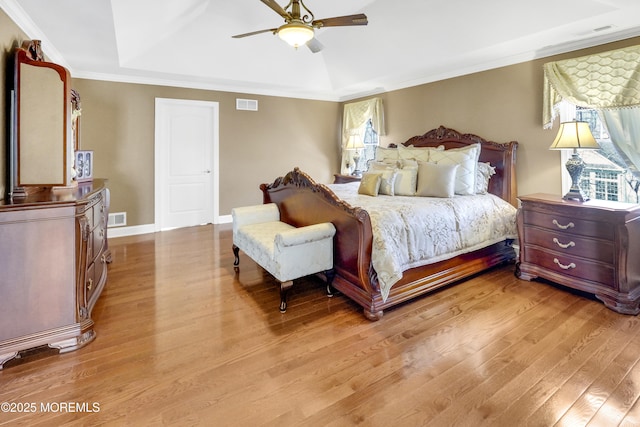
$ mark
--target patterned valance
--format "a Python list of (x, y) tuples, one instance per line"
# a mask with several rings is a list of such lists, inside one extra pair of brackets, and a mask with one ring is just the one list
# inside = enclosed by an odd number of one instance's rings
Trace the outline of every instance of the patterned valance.
[(544, 128), (551, 128), (557, 112), (557, 106), (563, 99), (577, 106), (599, 109), (605, 109), (640, 106), (640, 45), (586, 56), (548, 63), (544, 64), (544, 79), (543, 124)]
[(343, 118), (343, 139), (345, 144), (350, 131), (358, 128), (365, 124), (367, 120), (371, 119), (373, 128), (379, 135), (384, 135), (384, 120), (382, 98), (373, 98), (367, 100), (345, 104)]

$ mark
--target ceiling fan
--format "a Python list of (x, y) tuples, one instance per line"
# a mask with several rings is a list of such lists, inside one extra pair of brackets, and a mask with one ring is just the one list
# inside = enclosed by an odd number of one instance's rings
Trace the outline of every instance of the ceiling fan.
[(238, 35), (232, 36), (234, 38), (241, 38), (267, 32), (271, 32), (277, 35), (282, 39), (292, 46), (296, 48), (302, 45), (306, 44), (313, 53), (319, 52), (323, 46), (314, 36), (314, 29), (326, 27), (367, 25), (368, 22), (366, 14), (359, 14), (321, 19), (316, 20), (313, 14), (304, 4), (301, 0), (290, 0), (288, 5), (283, 8), (274, 0), (260, 0), (266, 5), (276, 12), (285, 20), (286, 23), (277, 28), (266, 29)]

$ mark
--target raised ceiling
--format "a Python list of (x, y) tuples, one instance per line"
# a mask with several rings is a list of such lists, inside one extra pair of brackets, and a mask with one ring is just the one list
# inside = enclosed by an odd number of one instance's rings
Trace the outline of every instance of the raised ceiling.
[[(340, 101), (512, 64), (580, 48), (640, 35), (640, 0), (490, 0), (480, 1), (458, 0), (304, 0), (307, 7), (319, 18), (365, 13), (369, 20), (369, 26), (325, 28), (316, 31), (316, 37), (325, 47), (320, 53), (312, 53), (306, 48), (294, 49), (270, 33), (234, 40), (232, 35), (280, 26), (284, 19), (258, 0), (0, 0), (0, 7), (32, 38), (42, 40), (44, 52), (54, 61), (66, 66), (74, 77), (93, 79), (190, 87), (257, 94)], [(285, 8), (286, 0), (276, 0)]]

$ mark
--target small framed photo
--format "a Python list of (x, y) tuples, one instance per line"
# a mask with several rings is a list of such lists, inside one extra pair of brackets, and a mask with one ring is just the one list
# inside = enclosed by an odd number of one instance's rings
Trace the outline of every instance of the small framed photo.
[(76, 178), (77, 182), (89, 181), (93, 179), (93, 150), (77, 150), (75, 156), (75, 162)]

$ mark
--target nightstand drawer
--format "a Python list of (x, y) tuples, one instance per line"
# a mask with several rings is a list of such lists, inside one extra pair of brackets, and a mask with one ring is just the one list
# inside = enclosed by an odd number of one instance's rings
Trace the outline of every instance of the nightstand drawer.
[[(614, 239), (614, 231), (610, 224), (597, 221), (583, 220), (575, 217), (565, 216), (549, 213), (545, 213), (529, 210), (524, 211), (524, 223), (528, 225), (532, 225), (560, 232), (565, 232), (573, 234), (610, 240)], [(577, 210), (575, 214), (580, 214)]]
[(567, 256), (577, 256), (607, 263), (613, 264), (614, 260), (614, 246), (612, 241), (591, 239), (568, 233), (551, 231), (550, 230), (528, 227), (524, 229), (525, 242), (564, 254)]
[(545, 251), (536, 247), (531, 247), (527, 245), (526, 252), (527, 254), (525, 262), (532, 263), (548, 270), (559, 274), (572, 276), (578, 278), (600, 283), (610, 288), (615, 282), (615, 278), (613, 265), (595, 262), (591, 260), (573, 256), (569, 256), (561, 253), (549, 251)]

